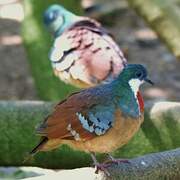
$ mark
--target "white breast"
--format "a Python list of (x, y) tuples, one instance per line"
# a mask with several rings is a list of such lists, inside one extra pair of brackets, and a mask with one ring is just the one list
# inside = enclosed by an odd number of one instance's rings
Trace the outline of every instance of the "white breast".
[(132, 79), (128, 82), (134, 94), (135, 98), (137, 98), (137, 93), (139, 90), (140, 85), (144, 82), (138, 79), (134, 79), (136, 78)]

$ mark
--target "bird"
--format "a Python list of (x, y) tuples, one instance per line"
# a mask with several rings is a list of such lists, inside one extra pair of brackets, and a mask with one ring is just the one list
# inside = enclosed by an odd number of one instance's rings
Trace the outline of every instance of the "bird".
[(127, 63), (127, 61), (114, 39), (106, 29), (102, 27), (100, 23), (93, 19), (86, 17), (76, 15), (66, 9), (62, 6), (57, 4), (53, 4), (45, 10), (44, 15), (44, 23), (46, 28), (51, 32), (54, 37), (54, 41), (49, 54), (49, 58), (51, 62), (53, 70), (55, 75), (65, 82), (80, 88), (86, 88), (94, 86), (101, 83), (105, 83), (110, 81), (114, 78), (117, 77)]
[[(108, 83), (85, 89), (74, 93), (56, 105), (53, 112), (36, 128), (36, 133), (41, 136), (39, 144), (30, 152), (30, 157), (41, 151), (48, 151), (60, 147), (63, 143), (72, 147), (72, 148), (90, 153), (93, 161), (97, 169), (103, 170), (105, 166), (96, 160), (96, 153), (105, 153), (109, 154), (113, 151), (127, 143), (135, 135), (144, 119), (144, 101), (139, 89), (140, 85), (146, 82), (153, 84), (153, 82), (146, 76), (148, 76), (146, 68), (140, 64), (128, 64), (123, 70), (114, 80)], [(112, 162), (116, 162), (118, 159), (112, 159)]]

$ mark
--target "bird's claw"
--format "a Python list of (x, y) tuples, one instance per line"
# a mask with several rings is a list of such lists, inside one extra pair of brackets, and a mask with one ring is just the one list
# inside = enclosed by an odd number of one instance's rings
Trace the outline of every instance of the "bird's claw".
[(95, 164), (96, 169), (95, 173), (97, 174), (100, 172), (98, 171), (102, 171), (108, 176), (110, 176), (110, 174), (107, 169), (110, 165), (111, 164), (101, 163), (103, 164), (97, 163), (99, 164)]
[(107, 169), (107, 168), (111, 166), (112, 163), (114, 163), (118, 165), (120, 163), (131, 163), (126, 159), (111, 159), (111, 160), (104, 162), (106, 163), (100, 163), (102, 164), (98, 163), (93, 165), (97, 168), (96, 169), (95, 173), (98, 174), (99, 171), (103, 171), (107, 176), (110, 176), (110, 174)]

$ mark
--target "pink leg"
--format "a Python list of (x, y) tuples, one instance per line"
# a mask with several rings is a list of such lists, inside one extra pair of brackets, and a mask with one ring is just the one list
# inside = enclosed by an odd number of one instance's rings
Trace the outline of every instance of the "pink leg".
[(107, 176), (110, 176), (110, 174), (107, 169), (108, 166), (109, 168), (109, 165), (105, 163), (102, 163), (102, 164), (98, 162), (96, 158), (94, 153), (91, 153), (91, 156), (93, 160), (94, 164), (96, 168), (96, 169), (95, 173), (98, 174), (99, 170), (104, 172)]

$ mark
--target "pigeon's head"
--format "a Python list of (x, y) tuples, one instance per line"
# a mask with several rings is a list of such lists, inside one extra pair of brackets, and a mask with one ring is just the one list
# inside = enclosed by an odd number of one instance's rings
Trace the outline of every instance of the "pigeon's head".
[(145, 82), (147, 82), (151, 84), (152, 86), (153, 84), (153, 83), (150, 79), (149, 80), (147, 76), (148, 76), (147, 70), (143, 65), (139, 64), (128, 64), (130, 65), (126, 65), (122, 72), (122, 74), (121, 72), (118, 78), (122, 84), (123, 83), (128, 84), (131, 88), (133, 92), (137, 92), (139, 89), (140, 85), (144, 83)]
[(77, 17), (77, 16), (70, 12), (60, 5), (55, 4), (50, 6), (49, 6), (47, 10), (45, 11), (44, 16), (44, 23), (45, 25), (51, 33), (55, 36), (57, 36), (63, 33), (64, 30), (72, 25), (75, 21)]

